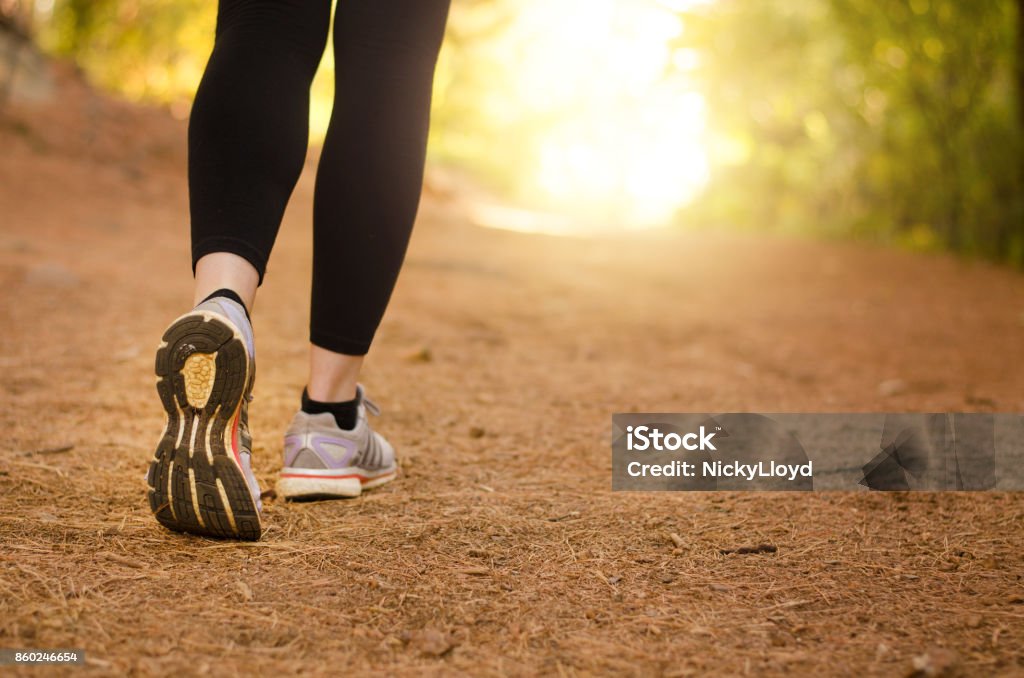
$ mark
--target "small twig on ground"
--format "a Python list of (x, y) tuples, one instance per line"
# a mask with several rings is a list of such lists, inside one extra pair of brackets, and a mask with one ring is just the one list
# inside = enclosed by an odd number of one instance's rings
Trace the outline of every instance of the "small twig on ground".
[(779, 550), (776, 546), (768, 544), (760, 544), (755, 546), (747, 546), (729, 549), (720, 549), (719, 552), (724, 555), (733, 554), (750, 554), (771, 553), (775, 553)]
[(48, 455), (64, 453), (72, 451), (75, 447), (74, 444), (67, 444), (58, 446), (27, 451), (21, 455), (26, 457), (36, 455)]

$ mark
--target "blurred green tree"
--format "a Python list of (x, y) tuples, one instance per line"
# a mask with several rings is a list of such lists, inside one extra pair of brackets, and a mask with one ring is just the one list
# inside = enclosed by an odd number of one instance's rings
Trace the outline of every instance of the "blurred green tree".
[(36, 14), (40, 19), (37, 32), (43, 46), (58, 54), (70, 57), (99, 84), (133, 98), (163, 101), (178, 105), (178, 110), (187, 111), (212, 45), (217, 3), (204, 0), (51, 0), (42, 12), (36, 0)]
[(1019, 5), (1003, 0), (961, 3), (950, 0), (828, 0), (793, 3), (777, 0), (721, 1), (689, 11), (681, 49), (696, 49), (703, 59), (699, 73), (709, 107), (717, 168), (705, 197), (690, 209), (689, 217), (736, 223), (754, 228), (778, 228), (875, 238), (925, 248), (943, 247), (1024, 264), (1024, 159)]

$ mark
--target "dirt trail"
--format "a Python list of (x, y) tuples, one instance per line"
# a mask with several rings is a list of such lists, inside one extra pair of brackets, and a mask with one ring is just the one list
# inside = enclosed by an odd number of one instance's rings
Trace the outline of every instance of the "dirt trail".
[[(1024, 410), (1024, 276), (986, 265), (843, 244), (674, 232), (580, 239), (497, 232), (470, 225), (456, 201), (427, 195), (405, 269), (364, 375), (370, 393), (385, 409), (377, 424), (401, 453), (403, 478), (358, 500), (298, 505), (266, 501), (266, 537), (252, 545), (174, 535), (158, 527), (147, 510), (143, 473), (162, 424), (152, 376), (152, 350), (165, 325), (190, 300), (182, 125), (160, 114), (111, 103), (78, 88), (52, 108), (10, 110), (0, 124), (0, 426), (0, 647), (83, 647), (94, 673), (317, 672), (463, 673), (472, 675), (794, 673), (903, 675), (928, 647), (947, 647), (954, 655), (932, 654), (932, 663), (955, 662), (974, 674), (1024, 673), (1024, 498), (1020, 494), (942, 495), (611, 494), (609, 418), (614, 411), (779, 411)], [(270, 488), (280, 464), (280, 439), (303, 387), (308, 296), (311, 174), (300, 181), (255, 311), (259, 361), (253, 419), (258, 476)], [(778, 552), (722, 555), (721, 551), (765, 542)]]

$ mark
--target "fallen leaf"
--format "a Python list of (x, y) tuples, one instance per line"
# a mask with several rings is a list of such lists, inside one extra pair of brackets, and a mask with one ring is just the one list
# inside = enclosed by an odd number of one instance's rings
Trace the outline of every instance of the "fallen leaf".
[(449, 652), (454, 646), (453, 638), (448, 634), (433, 628), (424, 628), (410, 633), (407, 635), (409, 647), (425, 656), (439, 657)]
[(416, 362), (427, 363), (432, 362), (433, 358), (432, 352), (429, 347), (421, 347), (409, 352), (405, 355), (405, 359), (411, 362)]
[(933, 648), (912, 659), (912, 669), (906, 674), (908, 678), (952, 678), (962, 675), (960, 668), (960, 661), (958, 655), (953, 651), (943, 648)]
[(235, 587), (241, 596), (244, 602), (251, 602), (254, 598), (254, 594), (252, 588), (245, 582), (241, 580), (236, 580)]

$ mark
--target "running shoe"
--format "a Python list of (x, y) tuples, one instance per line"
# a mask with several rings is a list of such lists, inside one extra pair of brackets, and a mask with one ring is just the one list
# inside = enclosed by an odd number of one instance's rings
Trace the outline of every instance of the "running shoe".
[(357, 386), (359, 402), (356, 426), (351, 430), (341, 429), (331, 413), (309, 414), (299, 410), (285, 435), (284, 463), (277, 486), (278, 493), (286, 499), (310, 499), (359, 496), (363, 490), (379, 486), (395, 478), (397, 470), (393, 448), (382, 436), (371, 429), (367, 420), (367, 411), (379, 416), (379, 408), (364, 396), (362, 386)]
[(167, 423), (147, 475), (150, 506), (158, 521), (171, 530), (208, 536), (257, 540), (261, 534), (259, 486), (251, 468), (251, 438), (249, 434), (247, 409), (255, 377), (253, 332), (243, 306), (229, 299), (215, 296), (173, 322), (166, 331), (156, 355), (157, 390), (167, 416)]

